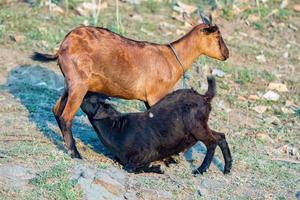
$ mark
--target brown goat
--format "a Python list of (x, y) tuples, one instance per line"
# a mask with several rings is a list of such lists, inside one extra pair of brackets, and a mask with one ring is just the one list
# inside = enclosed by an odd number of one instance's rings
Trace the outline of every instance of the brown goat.
[(149, 168), (149, 164), (154, 161), (163, 159), (188, 149), (199, 141), (203, 142), (207, 148), (207, 152), (203, 162), (199, 168), (193, 173), (204, 173), (208, 168), (213, 158), (216, 146), (221, 148), (225, 162), (224, 173), (229, 173), (232, 165), (232, 157), (224, 134), (211, 130), (207, 124), (211, 108), (211, 101), (215, 94), (215, 80), (212, 78), (208, 78), (209, 87), (205, 95), (201, 95), (191, 89), (186, 89), (178, 90), (162, 98), (158, 103), (145, 112), (123, 114), (117, 111), (110, 105), (107, 102), (108, 97), (102, 94), (89, 92), (85, 97), (81, 106), (82, 110), (87, 114), (90, 121), (102, 142), (117, 158), (128, 170), (136, 172), (143, 171), (151, 171), (160, 172), (158, 167)]
[[(85, 26), (81, 26), (68, 33), (60, 46), (58, 52), (54, 55), (42, 54), (36, 52), (32, 57), (34, 60), (45, 61), (45, 62), (58, 59), (58, 64), (65, 78), (66, 85), (66, 89), (64, 93), (59, 99), (53, 109), (54, 114), (61, 130), (68, 149), (72, 157), (82, 158), (77, 150), (71, 131), (72, 121), (85, 95), (88, 91), (102, 93), (109, 96), (118, 97), (126, 99), (137, 99), (145, 102), (148, 108), (153, 105), (164, 96), (171, 91), (174, 86), (183, 74), (183, 70), (169, 45), (163, 45), (133, 40), (129, 39), (103, 28)], [(220, 60), (227, 60), (229, 53), (220, 33), (217, 26), (203, 24), (199, 24), (183, 37), (171, 44), (180, 57), (183, 64), (184, 70), (188, 70), (193, 62), (201, 55), (205, 55)]]

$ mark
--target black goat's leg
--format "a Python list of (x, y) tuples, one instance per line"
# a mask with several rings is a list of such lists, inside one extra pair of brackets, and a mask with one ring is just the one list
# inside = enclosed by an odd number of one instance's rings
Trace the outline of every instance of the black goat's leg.
[(151, 108), (148, 102), (146, 101), (144, 101), (144, 104), (147, 110), (149, 110)]
[(177, 161), (172, 157), (174, 156), (171, 156), (163, 160), (165, 165), (166, 165), (168, 168), (170, 164), (176, 164), (179, 162)]
[(129, 172), (132, 173), (132, 172), (138, 174), (138, 173), (149, 172), (162, 174), (165, 173), (161, 170), (161, 166), (159, 165), (154, 165), (150, 167), (149, 164), (148, 164), (141, 166), (137, 166), (131, 163), (127, 163), (129, 164), (126, 164), (124, 168)]
[(193, 174), (200, 174), (198, 173), (203, 174), (208, 169), (212, 161), (215, 151), (217, 144), (218, 143), (211, 143), (205, 146), (207, 147), (207, 152), (203, 161), (200, 167), (193, 172)]
[(205, 131), (204, 129), (203, 132), (196, 132), (192, 133), (195, 138), (196, 139), (203, 142), (205, 145), (207, 149), (207, 151), (204, 159), (200, 167), (193, 171), (193, 174), (203, 174), (209, 167), (212, 161), (215, 151), (217, 144), (217, 140), (208, 127)]
[(230, 150), (228, 144), (226, 140), (225, 135), (224, 133), (217, 132), (212, 130), (213, 135), (214, 135), (218, 142), (218, 146), (219, 146), (222, 152), (224, 159), (225, 164), (223, 173), (226, 174), (228, 174), (230, 171), (232, 167), (232, 158)]

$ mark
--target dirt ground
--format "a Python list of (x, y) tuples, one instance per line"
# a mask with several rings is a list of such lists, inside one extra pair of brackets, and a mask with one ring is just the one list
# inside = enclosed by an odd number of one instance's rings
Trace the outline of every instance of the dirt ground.
[[(80, 110), (74, 120), (73, 132), (84, 160), (71, 159), (68, 155), (58, 127), (51, 110), (55, 102), (63, 92), (64, 82), (61, 72), (55, 62), (46, 64), (32, 61), (29, 56), (35, 51), (53, 52), (66, 33), (86, 20), (91, 24), (92, 18), (77, 15), (71, 8), (68, 14), (50, 16), (47, 7), (16, 1), (0, 4), (0, 171), (0, 199), (230, 199), (300, 199), (300, 102), (300, 42), (300, 12), (295, 9), (297, 1), (290, 1), (285, 8), (280, 9), (281, 1), (269, 1), (262, 2), (258, 8), (255, 2), (241, 1), (229, 9), (224, 6), (216, 21), (230, 50), (230, 57), (225, 63), (202, 57), (194, 63), (188, 73), (188, 84), (200, 92), (204, 92), (206, 76), (212, 72), (217, 74), (218, 95), (214, 100), (210, 121), (211, 127), (226, 134), (234, 159), (232, 172), (228, 175), (222, 175), (223, 161), (219, 148), (209, 171), (203, 175), (195, 176), (190, 172), (202, 162), (206, 150), (202, 144), (198, 144), (186, 153), (179, 156), (178, 163), (169, 167), (164, 166), (165, 174), (161, 175), (152, 173), (132, 174), (127, 172), (113, 159), (113, 155), (101, 144), (84, 114)], [(108, 2), (108, 7), (101, 12), (99, 25), (107, 27), (131, 38), (162, 43), (167, 43), (179, 37), (191, 28), (172, 18), (173, 4), (153, 0), (139, 5), (120, 2), (120, 24), (115, 25), (115, 3)], [(143, 104), (137, 101), (114, 100), (118, 103), (120, 110), (130, 112), (144, 109)], [(279, 94), (279, 99), (274, 102), (263, 97), (269, 90)], [(287, 92), (276, 88), (270, 89), (270, 83), (280, 83), (287, 87)], [(198, 6), (198, 1), (182, 1), (183, 3)], [(17, 36), (25, 36), (21, 41), (16, 41)]]

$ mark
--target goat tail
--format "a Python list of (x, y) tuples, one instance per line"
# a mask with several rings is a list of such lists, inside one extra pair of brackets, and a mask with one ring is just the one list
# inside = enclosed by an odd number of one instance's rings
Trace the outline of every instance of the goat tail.
[(212, 76), (208, 76), (207, 79), (208, 85), (208, 89), (206, 93), (205, 94), (206, 98), (210, 101), (212, 100), (216, 93), (216, 82), (214, 77)]
[(48, 62), (52, 61), (57, 60), (58, 56), (58, 53), (56, 53), (53, 55), (49, 54), (45, 54), (37, 52), (34, 52), (34, 53), (31, 57), (32, 60), (44, 62)]

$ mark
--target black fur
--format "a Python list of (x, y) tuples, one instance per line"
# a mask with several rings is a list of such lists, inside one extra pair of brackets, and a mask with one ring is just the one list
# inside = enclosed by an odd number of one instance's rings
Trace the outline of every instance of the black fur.
[(211, 76), (208, 80), (209, 88), (205, 95), (199, 95), (196, 91), (189, 89), (178, 90), (166, 96), (151, 108), (145, 112), (137, 113), (123, 114), (114, 109), (111, 105), (106, 104), (105, 101), (108, 97), (102, 94), (88, 93), (85, 97), (81, 106), (82, 110), (87, 114), (90, 121), (102, 142), (118, 159), (125, 167), (129, 171), (148, 171), (148, 167), (152, 161), (161, 160), (183, 151), (191, 147), (198, 141), (203, 141), (208, 150), (202, 165), (196, 171), (196, 173), (202, 173), (207, 170), (213, 157), (217, 144), (222, 150), (225, 161), (225, 169), (224, 173), (229, 173), (232, 161), (230, 152), (224, 134), (210, 130), (207, 124), (211, 107), (210, 102), (215, 94), (215, 80)]

